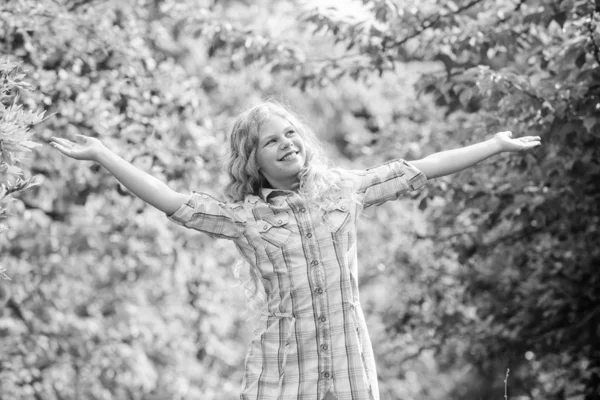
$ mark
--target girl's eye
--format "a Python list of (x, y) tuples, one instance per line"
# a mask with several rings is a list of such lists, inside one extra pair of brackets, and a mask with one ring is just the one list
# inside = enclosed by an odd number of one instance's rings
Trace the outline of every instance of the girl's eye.
[(295, 131), (288, 131), (287, 134), (287, 136), (293, 136), (295, 133)]

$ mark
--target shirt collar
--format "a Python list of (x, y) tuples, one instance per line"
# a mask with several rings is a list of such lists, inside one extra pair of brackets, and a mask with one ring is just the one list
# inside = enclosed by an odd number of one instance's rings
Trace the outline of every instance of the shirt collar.
[(263, 200), (267, 202), (268, 202), (269, 198), (274, 198), (280, 196), (289, 196), (293, 195), (294, 192), (290, 190), (275, 189), (269, 188), (261, 188), (260, 191), (260, 195)]
[(290, 190), (286, 190), (267, 188), (263, 188), (259, 190), (259, 195), (254, 195), (250, 194), (245, 196), (245, 202), (250, 203), (256, 203), (259, 201), (269, 202), (269, 199), (274, 199), (281, 196), (292, 196), (295, 192)]

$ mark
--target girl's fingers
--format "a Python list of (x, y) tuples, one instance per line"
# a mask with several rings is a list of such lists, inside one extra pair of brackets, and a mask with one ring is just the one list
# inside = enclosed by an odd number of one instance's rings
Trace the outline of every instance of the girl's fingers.
[(531, 141), (531, 137), (523, 137), (516, 139), (520, 141), (523, 142), (527, 142)]
[(519, 140), (523, 142), (529, 142), (536, 141), (540, 141), (540, 139), (539, 137), (527, 136), (526, 137), (522, 137), (517, 140)]
[(52, 145), (52, 146), (61, 152), (66, 155), (69, 155), (70, 150), (58, 143), (54, 142), (50, 144)]
[(73, 143), (65, 139), (61, 138), (53, 138), (53, 142), (57, 143), (65, 147), (69, 147), (73, 146)]
[(520, 151), (529, 150), (533, 148), (537, 147), (541, 145), (541, 141), (536, 139), (519, 138), (521, 139), (519, 140), (515, 140), (513, 143), (515, 152), (516, 151)]
[(61, 150), (68, 150), (68, 147), (62, 144), (57, 142), (54, 142), (50, 144), (54, 145), (52, 146), (54, 147)]

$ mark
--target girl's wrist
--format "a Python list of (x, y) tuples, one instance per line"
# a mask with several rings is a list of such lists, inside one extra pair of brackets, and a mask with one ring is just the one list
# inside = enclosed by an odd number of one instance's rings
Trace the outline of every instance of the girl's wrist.
[(491, 144), (490, 144), (495, 154), (498, 154), (506, 151), (509, 150), (505, 148), (504, 143), (498, 135), (495, 135), (494, 138), (490, 139)]
[(92, 156), (93, 161), (103, 164), (103, 161), (107, 159), (109, 155), (113, 152), (101, 143), (97, 148), (93, 151)]

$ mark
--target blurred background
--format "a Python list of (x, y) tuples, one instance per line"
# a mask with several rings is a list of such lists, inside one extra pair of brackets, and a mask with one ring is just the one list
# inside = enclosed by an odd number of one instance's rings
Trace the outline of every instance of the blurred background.
[(232, 119), (242, 110), (268, 97), (278, 98), (302, 116), (321, 138), (334, 165), (361, 169), (394, 158), (418, 159), (434, 152), (483, 141), (499, 130), (542, 137), (542, 147), (525, 154), (501, 154), (461, 173), (428, 182), (425, 188), (401, 200), (366, 212), (359, 227), (360, 290), (376, 355), (382, 399), (555, 399), (588, 400), (600, 398), (600, 240), (598, 231), (600, 196), (600, 3), (587, 0), (444, 0), (280, 1), (258, 0), (9, 0), (0, 5), (0, 304), (0, 400), (143, 399), (238, 399), (245, 353), (256, 316), (247, 305), (243, 285), (248, 276), (234, 277), (237, 253), (232, 244), (171, 224), (163, 214), (135, 198), (99, 165), (69, 159), (47, 145), (50, 135), (74, 139), (77, 133), (97, 137), (119, 155), (181, 192), (205, 191), (221, 198), (227, 179), (222, 170)]

